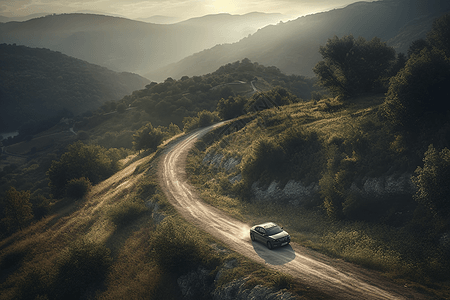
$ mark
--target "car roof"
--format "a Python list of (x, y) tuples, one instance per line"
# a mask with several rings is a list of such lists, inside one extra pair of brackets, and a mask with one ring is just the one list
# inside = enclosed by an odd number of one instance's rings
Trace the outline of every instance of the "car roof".
[(259, 225), (257, 225), (266, 229), (271, 228), (277, 226), (275, 223), (271, 222), (267, 222)]

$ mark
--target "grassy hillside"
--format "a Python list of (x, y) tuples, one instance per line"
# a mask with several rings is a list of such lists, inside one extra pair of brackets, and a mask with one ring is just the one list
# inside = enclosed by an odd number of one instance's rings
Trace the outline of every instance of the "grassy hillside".
[[(339, 37), (351, 34), (356, 37), (361, 36), (370, 41), (375, 36), (391, 45), (397, 47), (396, 51), (405, 51), (412, 41), (424, 37), (431, 24), (433, 19), (450, 10), (450, 2), (443, 0), (428, 1), (422, 0), (396, 0), (392, 1), (357, 2), (341, 9), (305, 16), (289, 22), (268, 26), (245, 38), (236, 43), (219, 45), (187, 57), (176, 63), (160, 69), (151, 71), (145, 76), (156, 80), (160, 80), (169, 76), (179, 78), (184, 75), (192, 76), (211, 72), (220, 66), (246, 57), (265, 65), (276, 66), (285, 74), (294, 74), (308, 76), (313, 76), (312, 69), (320, 59), (318, 52), (319, 46), (324, 44), (335, 35)], [(412, 26), (419, 22), (421, 26)]]
[(336, 99), (327, 99), (294, 104), (266, 110), (234, 121), (203, 138), (189, 158), (188, 169), (192, 175), (191, 179), (202, 193), (203, 199), (239, 218), (256, 222), (275, 221), (283, 225), (293, 236), (295, 242), (367, 267), (382, 271), (388, 277), (417, 287), (444, 298), (450, 296), (447, 271), (450, 265), (448, 254), (449, 248), (445, 241), (448, 228), (448, 220), (433, 221), (420, 204), (413, 199), (414, 189), (409, 179), (418, 166), (423, 166), (422, 159), (429, 143), (446, 142), (446, 147), (450, 147), (448, 139), (441, 140), (438, 133), (408, 141), (390, 126), (380, 115), (380, 108), (384, 100), (383, 94), (357, 97), (343, 102)]
[(34, 48), (12, 45), (0, 44), (0, 87), (1, 107), (0, 116), (1, 120), (0, 131), (16, 130), (21, 126), (28, 122), (30, 127), (36, 128), (39, 121), (55, 118), (57, 123), (62, 117), (68, 117), (99, 108), (102, 104), (108, 101), (116, 101), (135, 90), (144, 87), (148, 80), (135, 74), (127, 73), (117, 73), (102, 67), (85, 62), (47, 49)]
[(186, 281), (195, 299), (210, 299), (212, 291), (220, 289), (237, 278), (245, 278), (245, 288), (250, 289), (257, 285), (263, 285), (282, 293), (289, 292), (297, 296), (305, 295), (309, 299), (323, 299), (321, 292), (312, 289), (281, 273), (269, 270), (234, 253), (204, 233), (199, 232), (194, 226), (179, 218), (158, 186), (156, 173), (159, 153), (144, 153), (140, 156), (132, 155), (121, 161), (125, 168), (97, 185), (82, 199), (77, 200), (66, 198), (55, 205), (46, 217), (0, 241), (0, 266), (2, 271), (0, 277), (0, 299), (33, 299), (37, 297), (48, 299), (77, 299), (82, 298), (105, 299), (180, 299), (185, 291), (179, 282)]

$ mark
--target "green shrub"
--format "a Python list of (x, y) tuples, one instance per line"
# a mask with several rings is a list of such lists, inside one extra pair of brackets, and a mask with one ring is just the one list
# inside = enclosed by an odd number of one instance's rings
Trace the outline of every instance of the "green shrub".
[(33, 205), (33, 212), (36, 219), (40, 219), (47, 215), (50, 211), (51, 208), (50, 199), (47, 198), (40, 194), (37, 194), (38, 195), (33, 195), (31, 201)]
[(275, 139), (261, 138), (252, 143), (250, 152), (246, 154), (243, 158), (241, 165), (242, 177), (248, 186), (259, 179), (262, 179), (264, 183), (269, 183), (272, 178), (276, 178), (276, 175), (283, 171), (280, 167), (283, 163), (285, 158), (285, 152), (284, 150)]
[(226, 99), (223, 98), (218, 102), (216, 110), (217, 111), (219, 116), (224, 120), (226, 120), (234, 118), (239, 116), (245, 114), (245, 110), (244, 110), (246, 103), (247, 105), (248, 100), (246, 97), (240, 96), (232, 97), (234, 96), (230, 96)]
[(133, 136), (133, 145), (136, 150), (145, 150), (150, 149), (156, 151), (157, 148), (161, 143), (164, 139), (164, 133), (158, 128), (154, 128), (150, 121), (145, 126), (141, 127)]
[(36, 267), (28, 270), (25, 276), (19, 280), (17, 291), (17, 298), (22, 300), (35, 299), (43, 300), (51, 298), (51, 291), (53, 279), (53, 275), (51, 270), (47, 270), (43, 267)]
[(171, 217), (167, 217), (159, 225), (151, 241), (152, 249), (152, 254), (159, 266), (166, 271), (177, 274), (181, 274), (193, 268), (196, 268), (200, 265), (204, 265), (207, 267), (211, 264), (219, 264), (214, 254), (208, 254), (209, 245), (205, 241), (201, 234), (197, 229), (183, 221)]
[(416, 201), (424, 207), (435, 217), (440, 217), (447, 220), (450, 215), (450, 203), (449, 198), (450, 192), (450, 188), (449, 184), (450, 180), (450, 150), (446, 148), (439, 152), (431, 144), (423, 157), (424, 165), (423, 167), (418, 166), (412, 179), (413, 183), (417, 186), (417, 191), (414, 197)]
[(66, 186), (66, 196), (72, 198), (76, 199), (80, 199), (84, 197), (88, 194), (92, 187), (91, 183), (88, 178), (82, 177), (83, 178), (73, 179), (68, 182)]
[(33, 213), (30, 201), (30, 191), (18, 191), (12, 186), (7, 192), (1, 204), (3, 205), (4, 218), (2, 221), (8, 226), (8, 230), (12, 231), (18, 229), (20, 230), (27, 226), (30, 221), (33, 217)]
[(220, 120), (217, 114), (206, 110), (204, 110), (197, 113), (197, 116), (193, 117), (185, 117), (183, 120), (183, 131), (185, 132), (189, 132), (195, 130), (195, 129), (205, 127), (213, 124), (219, 121)]
[(128, 224), (135, 220), (143, 213), (148, 210), (143, 201), (141, 200), (137, 200), (133, 199), (133, 200), (128, 199), (115, 205), (109, 210), (108, 215), (110, 219), (115, 225), (119, 226), (123, 226)]
[(73, 243), (67, 250), (62, 253), (56, 266), (57, 270), (56, 278), (53, 283), (53, 288), (54, 298), (59, 299), (78, 299), (90, 288), (94, 287), (105, 279), (112, 261), (110, 254), (110, 250), (102, 244), (98, 244), (87, 240), (80, 240)]

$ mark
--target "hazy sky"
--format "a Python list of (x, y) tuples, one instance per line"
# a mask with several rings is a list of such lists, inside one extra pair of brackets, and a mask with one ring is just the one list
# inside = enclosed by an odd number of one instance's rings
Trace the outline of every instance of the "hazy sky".
[(210, 14), (224, 13), (237, 14), (243, 14), (256, 11), (261, 12), (275, 12), (293, 16), (299, 16), (345, 6), (357, 0), (0, 0), (0, 15), (11, 17), (23, 16), (38, 13), (69, 13), (83, 11), (94, 11), (109, 14), (118, 15), (133, 19), (140, 18), (144, 18), (156, 15), (160, 15), (185, 19)]

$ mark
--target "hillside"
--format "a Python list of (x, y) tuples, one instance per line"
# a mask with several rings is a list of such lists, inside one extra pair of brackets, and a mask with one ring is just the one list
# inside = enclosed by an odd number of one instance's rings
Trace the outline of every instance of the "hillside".
[(256, 13), (247, 15), (237, 16), (226, 14), (207, 16), (169, 25), (155, 24), (108, 16), (88, 14), (73, 14), (51, 15), (22, 22), (11, 22), (0, 24), (0, 43), (14, 43), (32, 47), (43, 47), (69, 55), (86, 61), (104, 66), (116, 71), (127, 71), (142, 74), (181, 59), (196, 52), (212, 47), (217, 44), (234, 42), (239, 40), (263, 26), (275, 23), (283, 19), (282, 15)]
[(265, 65), (272, 65), (278, 67), (283, 73), (313, 76), (312, 69), (321, 58), (317, 49), (335, 35), (339, 37), (352, 34), (356, 37), (361, 36), (369, 40), (376, 36), (395, 48), (397, 52), (404, 52), (414, 40), (424, 37), (425, 33), (431, 26), (433, 19), (450, 10), (450, 2), (443, 0), (426, 1), (422, 0), (386, 0), (370, 2), (358, 2), (341, 9), (305, 16), (289, 22), (268, 26), (259, 30), (254, 34), (234, 44), (218, 45), (210, 49), (195, 54), (169, 66), (147, 73), (145, 76), (154, 80), (160, 80), (169, 76), (179, 78), (184, 75), (189, 76), (208, 73), (216, 69), (221, 65), (241, 59), (245, 57)]
[(74, 115), (98, 108), (107, 101), (115, 101), (132, 92), (145, 86), (148, 80), (135, 74), (129, 73), (118, 73), (57, 52), (44, 49), (12, 45), (0, 44), (0, 91), (1, 105), (0, 116), (1, 120), (0, 131), (16, 130), (26, 122), (35, 122), (53, 118), (56, 116), (61, 117)]

